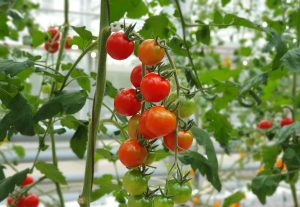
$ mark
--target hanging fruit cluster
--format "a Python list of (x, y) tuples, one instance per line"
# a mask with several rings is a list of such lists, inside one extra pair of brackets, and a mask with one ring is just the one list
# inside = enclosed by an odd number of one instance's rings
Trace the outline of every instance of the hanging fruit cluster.
[[(130, 26), (124, 31), (119, 31), (111, 34), (106, 43), (107, 53), (113, 58), (117, 60), (123, 60), (129, 57), (133, 53), (135, 44), (138, 44), (138, 50), (137, 55), (142, 64), (135, 66), (131, 72), (130, 79), (133, 87), (121, 90), (116, 96), (114, 102), (115, 111), (120, 115), (127, 116), (131, 116), (128, 123), (128, 138), (121, 145), (118, 152), (119, 160), (130, 170), (123, 176), (123, 188), (129, 193), (128, 202), (128, 206), (143, 207), (151, 206), (156, 207), (171, 207), (175, 204), (183, 204), (190, 200), (192, 195), (192, 189), (189, 182), (188, 173), (183, 175), (178, 165), (177, 154), (192, 147), (193, 138), (190, 129), (192, 122), (185, 123), (183, 119), (193, 115), (196, 106), (179, 97), (180, 93), (180, 87), (175, 67), (171, 59), (167, 48), (163, 42), (156, 39), (148, 39), (144, 40), (137, 34), (133, 32), (134, 26)], [(149, 169), (154, 169), (151, 165), (156, 159), (155, 151), (159, 144), (160, 137), (168, 150), (175, 152), (175, 161), (170, 171), (164, 187), (160, 187), (155, 189), (150, 188), (148, 182), (152, 173), (149, 173)], [(162, 61), (167, 55), (171, 68), (164, 67)], [(174, 78), (176, 89), (176, 93), (171, 93), (171, 78)], [(193, 109), (184, 111), (184, 107)], [(174, 174), (173, 178), (169, 178), (171, 174)], [(184, 122), (183, 127), (179, 122)]]
[[(52, 54), (57, 52), (59, 48), (60, 33), (58, 29), (54, 27), (50, 27), (47, 32), (49, 33), (50, 38), (45, 42), (44, 47), (44, 48), (47, 52), (52, 53)], [(67, 36), (65, 42), (65, 46), (64, 44), (65, 49), (71, 49), (72, 45), (70, 43), (71, 39), (72, 41), (72, 36), (68, 35)]]
[(27, 175), (25, 179), (21, 182), (21, 189), (20, 187), (19, 191), (15, 191), (15, 194), (7, 198), (7, 205), (10, 207), (38, 207), (40, 200), (39, 202), (39, 198), (37, 195), (29, 193), (28, 192), (24, 193), (23, 191), (26, 191), (26, 186), (32, 185), (34, 181), (32, 177), (29, 175)]

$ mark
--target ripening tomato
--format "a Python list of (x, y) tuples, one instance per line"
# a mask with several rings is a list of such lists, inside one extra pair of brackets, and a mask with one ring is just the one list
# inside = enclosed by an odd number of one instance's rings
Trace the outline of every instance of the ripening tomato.
[(157, 102), (161, 101), (166, 97), (167, 97), (170, 91), (170, 84), (168, 80), (155, 73), (150, 73), (143, 77), (140, 86), (141, 93), (145, 100), (151, 102)]
[(133, 167), (137, 167), (141, 165), (146, 161), (148, 153), (146, 148), (144, 146), (140, 145), (136, 139), (128, 139), (122, 144), (121, 145), (118, 152), (119, 159), (125, 166), (129, 168)]
[[(140, 86), (140, 85), (142, 78), (142, 65), (137, 65), (132, 71), (130, 77), (131, 83), (132, 83), (134, 87), (139, 88)], [(146, 74), (150, 73), (150, 71), (147, 67), (146, 70)]]
[(129, 194), (134, 196), (143, 194), (143, 193), (147, 191), (148, 186), (148, 182), (150, 177), (142, 174), (137, 170), (133, 170), (126, 172), (123, 178), (123, 187)]
[(56, 42), (60, 39), (60, 33), (58, 29), (54, 27), (52, 27), (48, 29), (48, 33), (50, 33), (51, 39), (52, 40)]
[(118, 32), (111, 34), (107, 40), (106, 45), (106, 49), (108, 54), (113, 58), (117, 60), (123, 60), (127, 58), (133, 53), (134, 47), (134, 42), (129, 40), (126, 36), (124, 32)]
[(143, 112), (139, 119), (139, 130), (142, 135), (147, 139), (153, 139), (157, 137), (156, 135), (155, 135), (150, 131), (149, 130), (146, 126), (146, 121), (149, 110), (147, 110)]
[(142, 63), (149, 66), (153, 66), (161, 62), (165, 55), (165, 53), (164, 49), (159, 46), (154, 39), (146, 39), (148, 40), (144, 40), (139, 46), (138, 51), (138, 56)]
[(44, 48), (45, 50), (50, 53), (56, 53), (58, 51), (59, 47), (59, 43), (57, 42), (53, 42), (50, 40), (46, 42), (45, 41)]
[(287, 118), (283, 118), (280, 123), (281, 127), (285, 126), (290, 125), (294, 122), (293, 121), (291, 118), (285, 117)]
[(180, 98), (179, 115), (182, 118), (187, 118), (194, 114), (196, 109), (196, 105), (194, 100), (193, 99), (189, 100), (185, 98)]
[(161, 196), (157, 196), (153, 198), (153, 207), (173, 207), (174, 205), (174, 203), (172, 199), (167, 197)]
[(137, 138), (138, 134), (139, 134), (138, 129), (139, 125), (139, 121), (140, 115), (138, 114), (133, 116), (129, 119), (128, 124), (128, 134), (130, 138)]
[(32, 176), (28, 175), (27, 175), (25, 179), (21, 182), (21, 186), (24, 187), (24, 186), (32, 184), (33, 182), (34, 181)]
[[(192, 135), (190, 131), (178, 131), (178, 152), (183, 152), (181, 151), (187, 150), (191, 147), (193, 140), (193, 139)], [(175, 143), (176, 141), (175, 132), (173, 132), (165, 136), (164, 137), (164, 144), (169, 150), (174, 151), (175, 151), (176, 143)]]
[(118, 113), (125, 116), (132, 116), (137, 114), (141, 108), (141, 102), (137, 99), (136, 94), (134, 89), (124, 89), (120, 91), (115, 98), (114, 103), (114, 107), (117, 113)]
[(24, 201), (24, 206), (22, 207), (38, 207), (40, 201), (39, 200), (38, 196), (34, 194), (29, 194), (31, 195), (28, 195), (25, 197), (23, 203)]
[(143, 196), (130, 196), (128, 199), (127, 207), (152, 207), (152, 200)]
[(238, 203), (234, 203), (229, 206), (231, 207), (240, 207), (240, 204)]
[(221, 207), (221, 202), (218, 200), (217, 199), (214, 203), (213, 207)]
[(72, 36), (71, 35), (67, 35), (66, 38), (65, 43), (65, 47), (64, 45), (65, 49), (71, 49), (72, 48), (72, 44), (71, 44), (68, 42), (72, 40)]
[(262, 129), (270, 129), (272, 127), (272, 123), (268, 120), (264, 120), (260, 121), (257, 125), (257, 128)]
[(169, 195), (173, 196), (172, 198), (175, 204), (183, 204), (190, 200), (192, 195), (192, 189), (189, 183), (187, 182), (183, 183), (179, 183), (179, 182), (173, 179), (171, 180), (169, 180), (166, 184), (166, 188)]
[(146, 118), (146, 122), (145, 120), (146, 127), (151, 133), (157, 137), (162, 136), (164, 136), (174, 131), (176, 127), (176, 117), (174, 113), (168, 110), (165, 107), (161, 106), (153, 106), (148, 112)]

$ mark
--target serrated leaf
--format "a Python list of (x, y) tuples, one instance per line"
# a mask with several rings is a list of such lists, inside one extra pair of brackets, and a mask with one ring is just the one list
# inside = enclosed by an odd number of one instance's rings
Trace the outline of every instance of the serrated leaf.
[(71, 139), (70, 142), (70, 146), (73, 152), (75, 153), (78, 158), (83, 159), (85, 154), (86, 149), (88, 132), (88, 128), (87, 123), (81, 123), (78, 127)]
[(238, 203), (243, 199), (245, 198), (245, 193), (240, 191), (238, 191), (229, 196), (224, 199), (223, 207), (229, 207), (231, 204)]
[(64, 176), (54, 164), (53, 166), (53, 164), (40, 161), (35, 164), (36, 169), (38, 170), (48, 178), (52, 181), (56, 183), (65, 184), (67, 184), (66, 179)]
[(20, 185), (22, 181), (26, 178), (26, 176), (29, 172), (30, 171), (29, 169), (25, 169), (25, 170), (19, 172), (15, 174), (14, 175), (1, 180), (0, 181), (0, 202), (4, 200), (9, 194), (10, 193), (14, 191), (16, 185)]
[(34, 66), (34, 62), (30, 60), (27, 60), (22, 62), (18, 62), (11, 60), (0, 60), (0, 71), (10, 75), (13, 76), (17, 75), (20, 72), (24, 70)]
[(294, 72), (300, 72), (300, 48), (296, 48), (288, 51), (287, 52), (281, 59), (285, 67), (288, 68), (289, 71)]

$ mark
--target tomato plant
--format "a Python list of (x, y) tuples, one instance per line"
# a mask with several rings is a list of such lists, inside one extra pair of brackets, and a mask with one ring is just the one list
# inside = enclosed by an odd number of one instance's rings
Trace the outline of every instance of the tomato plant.
[(142, 174), (140, 171), (136, 170), (127, 171), (123, 178), (123, 187), (129, 194), (134, 196), (143, 194), (143, 193), (147, 191), (149, 177)]
[(168, 181), (167, 180), (166, 187), (168, 194), (173, 196), (172, 198), (175, 204), (182, 204), (187, 202), (187, 201), (191, 199), (192, 193), (192, 189), (189, 183), (181, 183), (176, 180), (173, 179)]

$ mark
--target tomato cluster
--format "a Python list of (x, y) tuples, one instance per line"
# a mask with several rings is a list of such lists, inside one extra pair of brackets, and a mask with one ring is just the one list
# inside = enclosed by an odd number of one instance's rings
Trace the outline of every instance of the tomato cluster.
[[(54, 27), (50, 27), (47, 32), (49, 33), (50, 38), (45, 42), (44, 47), (45, 50), (50, 53), (56, 53), (58, 51), (59, 47), (59, 42), (58, 42), (60, 39), (60, 33), (58, 29)], [(65, 49), (71, 49), (72, 45), (70, 44), (70, 40), (72, 40), (72, 36), (68, 35), (67, 36), (65, 42), (65, 46), (64, 44)]]
[[(166, 97), (170, 96), (171, 85), (167, 75), (160, 72), (161, 62), (165, 55), (165, 50), (156, 39), (139, 40), (135, 42), (127, 32), (120, 31), (111, 34), (106, 43), (106, 49), (108, 54), (113, 58), (117, 60), (123, 60), (129, 57), (133, 52), (135, 44), (138, 44), (138, 57), (142, 64), (135, 66), (131, 72), (130, 79), (133, 87), (122, 89), (116, 96), (114, 102), (115, 111), (120, 115), (127, 116), (131, 116), (128, 123), (128, 138), (120, 146), (118, 153), (119, 160), (130, 170), (123, 176), (123, 188), (129, 193), (128, 206), (133, 207), (163, 207), (171, 207), (175, 204), (182, 204), (191, 199), (192, 189), (185, 176), (179, 180), (173, 179), (166, 182), (165, 187), (166, 194), (161, 192), (160, 195), (149, 196), (150, 189), (148, 183), (150, 177), (146, 172), (148, 166), (152, 164), (156, 158), (155, 149), (158, 145), (154, 144), (161, 137), (165, 147), (171, 151), (180, 152), (187, 150), (191, 147), (193, 140), (191, 131), (185, 129), (179, 130), (178, 119), (191, 116), (196, 106), (185, 100), (185, 105), (182, 104), (180, 108), (176, 107), (172, 110), (171, 104), (165, 104)], [(188, 110), (191, 106), (192, 110)]]
[[(267, 120), (260, 120), (262, 121), (258, 122), (257, 127), (258, 129), (262, 129), (266, 130), (267, 129), (271, 129), (273, 125), (271, 121)], [(283, 118), (280, 121), (280, 126), (282, 127), (287, 126), (293, 124), (293, 120), (291, 118), (287, 117)]]
[[(38, 207), (39, 203), (40, 203), (39, 198), (37, 195), (33, 194), (27, 194), (25, 195), (17, 196), (18, 198), (16, 199), (15, 195), (13, 195), (7, 198), (7, 203), (9, 207), (11, 206), (20, 207)], [(28, 185), (31, 185), (34, 181), (32, 177), (33, 176), (27, 175), (25, 179), (21, 182), (21, 187), (24, 187)]]

